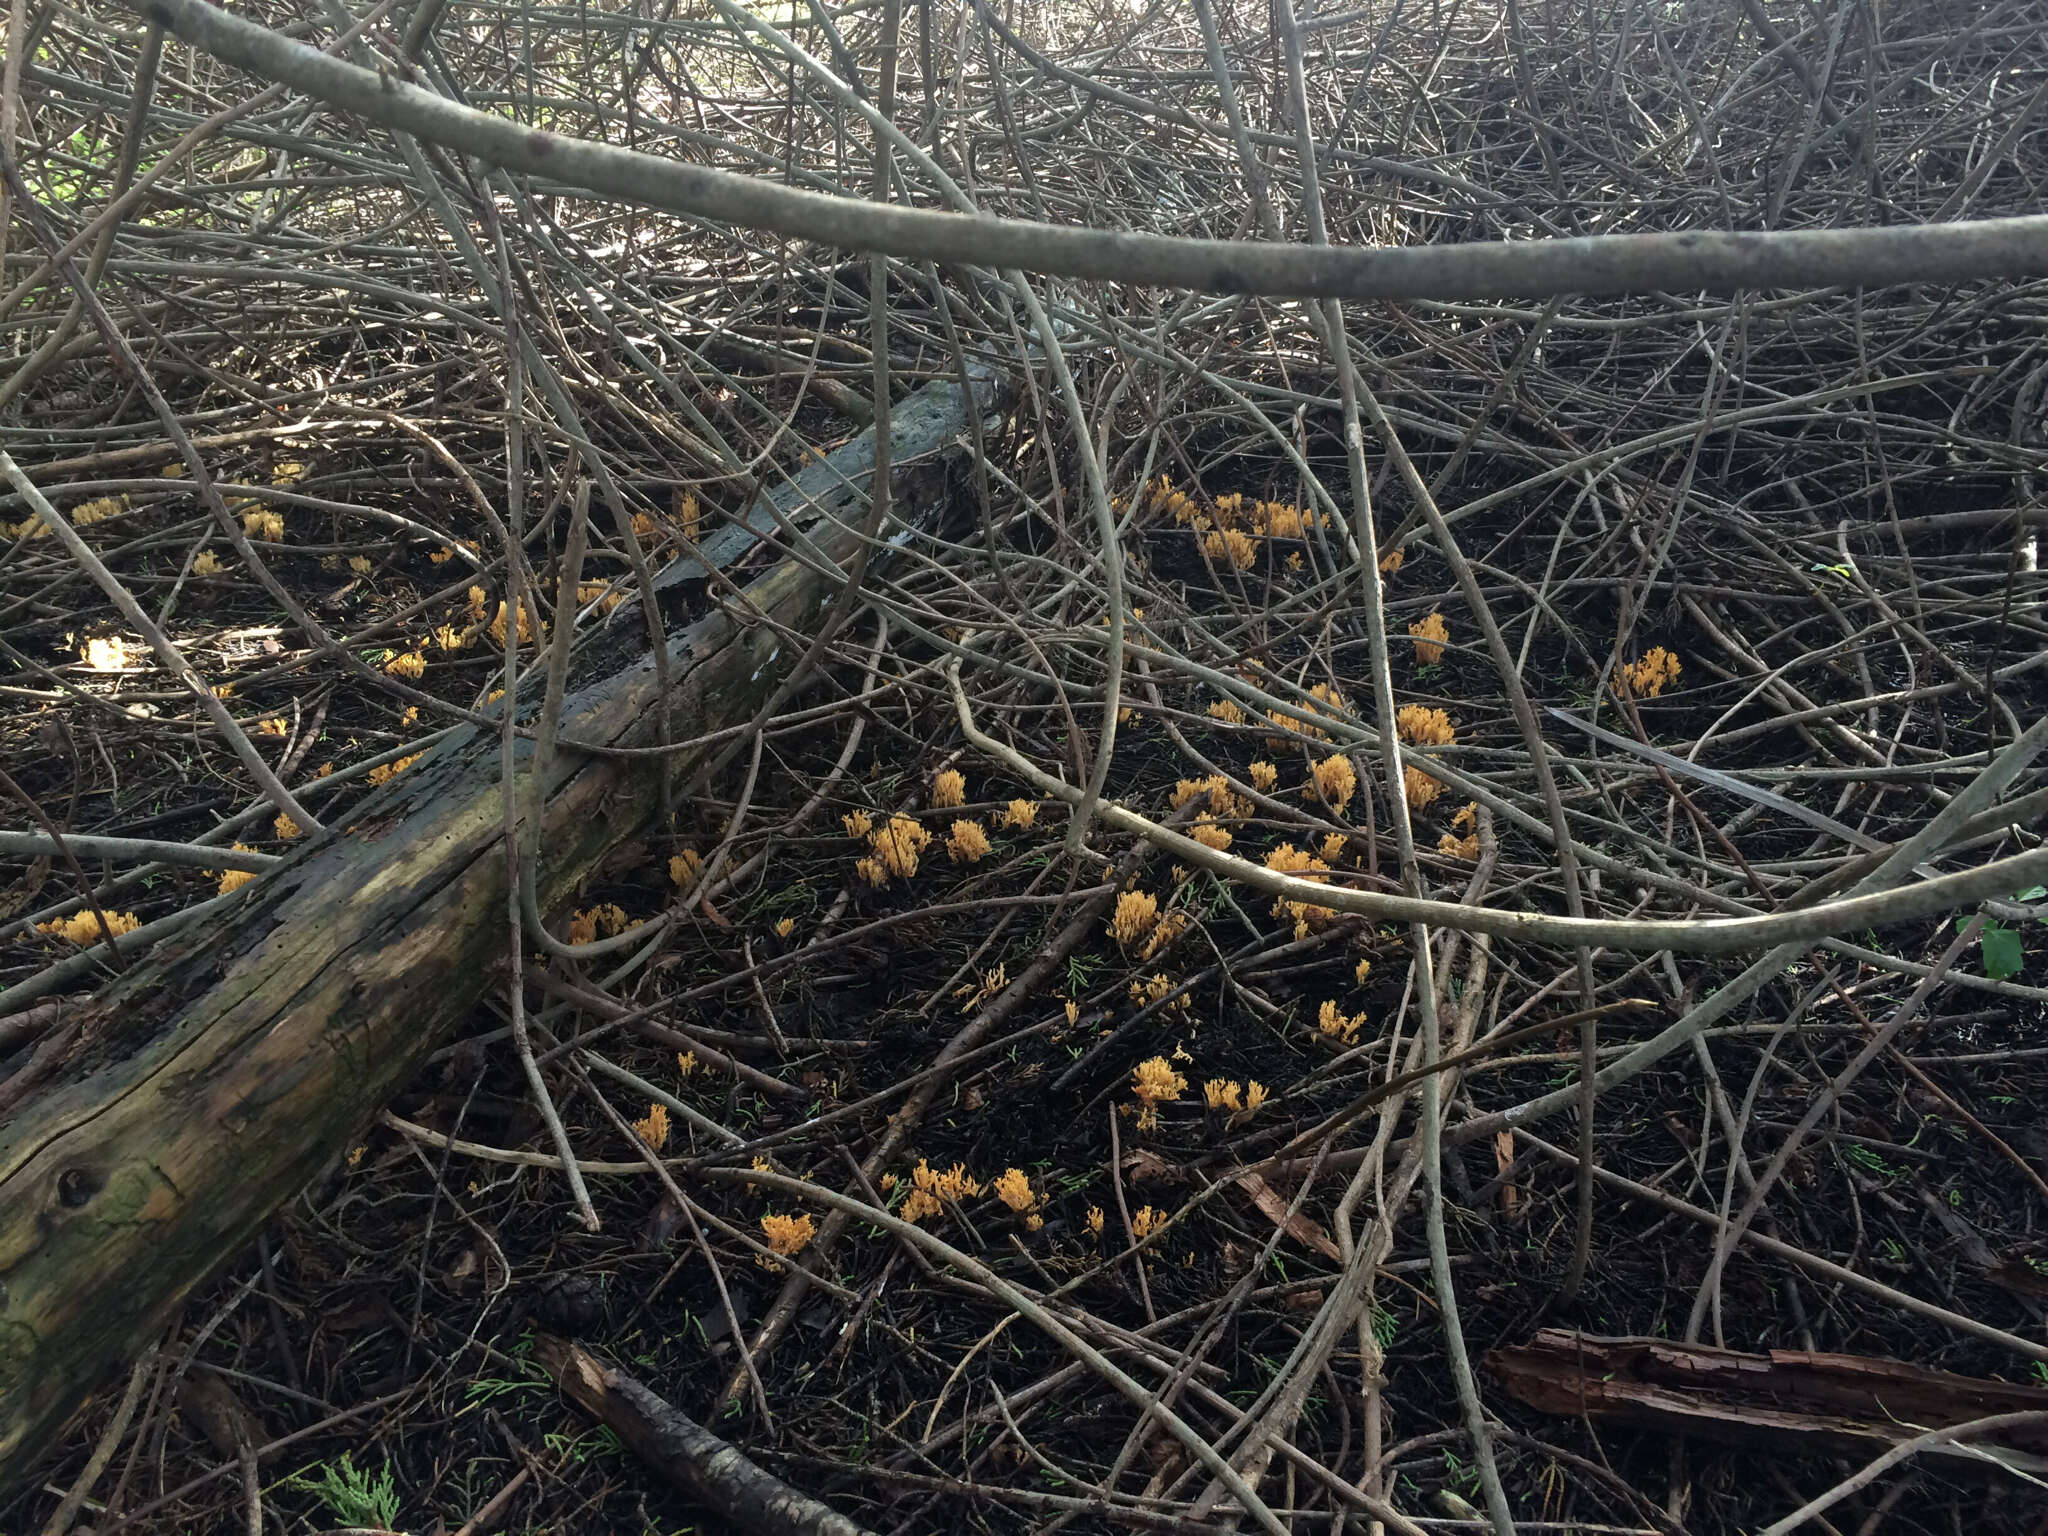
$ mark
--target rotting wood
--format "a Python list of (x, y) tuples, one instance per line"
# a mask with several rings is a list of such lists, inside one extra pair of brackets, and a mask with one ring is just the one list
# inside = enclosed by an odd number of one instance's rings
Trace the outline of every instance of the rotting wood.
[[(503, 802), (497, 734), (464, 727), (294, 856), (251, 883), (229, 918), (170, 938), (99, 997), (79, 1004), (69, 1050), (38, 1091), (0, 1123), (0, 1494), (18, 1487), (82, 1399), (148, 1343), (180, 1300), (243, 1247), (275, 1210), (328, 1167), (475, 1003), (507, 945)], [(670, 639), (678, 730), (708, 732), (746, 721), (804, 649), (783, 637), (804, 634), (834, 586), (806, 561), (785, 559)], [(539, 897), (544, 911), (563, 904), (612, 849), (643, 831), (659, 807), (657, 759), (586, 756), (558, 751), (544, 787)], [(577, 675), (609, 674), (578, 688), (563, 711), (562, 738), (613, 748), (653, 746), (660, 716), (652, 657), (611, 640), (580, 648)], [(899, 508), (940, 512), (968, 398), (956, 385), (935, 383), (893, 415), (892, 488)], [(818, 553), (839, 564), (851, 556), (848, 507), (862, 500), (874, 445), (864, 436), (808, 470), (775, 501)], [(972, 409), (997, 405), (996, 380), (976, 376)], [(737, 563), (754, 540), (721, 539), (719, 566)], [(672, 757), (680, 777), (707, 754), (685, 749)], [(530, 774), (533, 743), (521, 740), (517, 759)], [(748, 521), (772, 527), (758, 503)]]
[(548, 1334), (537, 1338), (533, 1356), (571, 1400), (614, 1430), (648, 1466), (741, 1530), (759, 1536), (870, 1536), (864, 1528), (768, 1473), (625, 1372), (607, 1366), (575, 1344)]
[[(1497, 1348), (1487, 1356), (1487, 1369), (1518, 1400), (1543, 1412), (1596, 1419), (1781, 1451), (1866, 1453), (1904, 1443), (1928, 1429), (1949, 1427), (1992, 1415), (2048, 1410), (2048, 1389), (1952, 1374), (1874, 1357), (1778, 1350), (1757, 1354), (1646, 1337), (1604, 1337), (1544, 1328), (1524, 1345)], [(1997, 1461), (2039, 1475), (2048, 1469), (2048, 1424), (2012, 1427), (1998, 1438)], [(1930, 1447), (1953, 1467), (1995, 1464), (1964, 1444)]]

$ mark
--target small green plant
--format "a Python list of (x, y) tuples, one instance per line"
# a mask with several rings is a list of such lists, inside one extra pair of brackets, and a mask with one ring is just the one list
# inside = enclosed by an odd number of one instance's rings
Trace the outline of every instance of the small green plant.
[(389, 1466), (374, 1474), (354, 1467), (350, 1453), (344, 1452), (338, 1461), (318, 1465), (315, 1476), (294, 1476), (287, 1486), (316, 1496), (340, 1523), (351, 1526), (391, 1529), (397, 1524), (399, 1498)]
[(566, 1460), (580, 1466), (590, 1457), (622, 1454), (624, 1447), (618, 1435), (607, 1426), (597, 1426), (578, 1435), (554, 1432), (543, 1435), (543, 1443), (547, 1449)]
[[(1984, 974), (1988, 979), (2003, 980), (2018, 974), (2024, 967), (2024, 951), (2020, 931), (1996, 919), (1986, 919), (1980, 931), (1978, 943)], [(2016, 902), (2036, 902), (2048, 893), (2048, 888), (2035, 886), (2015, 894)], [(1955, 921), (1958, 931), (1962, 931), (1971, 919), (1958, 917)]]
[(1383, 1353), (1391, 1348), (1398, 1333), (1398, 1318), (1392, 1311), (1376, 1306), (1372, 1311), (1370, 1324), (1374, 1339)]
[(1865, 1146), (1851, 1143), (1844, 1147), (1844, 1154), (1847, 1158), (1871, 1172), (1888, 1177), (1893, 1176), (1895, 1172), (1877, 1152)]

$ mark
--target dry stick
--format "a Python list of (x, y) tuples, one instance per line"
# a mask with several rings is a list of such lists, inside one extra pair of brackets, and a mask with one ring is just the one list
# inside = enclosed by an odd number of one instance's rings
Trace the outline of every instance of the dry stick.
[[(1744, 1232), (1741, 1241), (1812, 1271), (1824, 1279), (1859, 1290), (1886, 1303), (2000, 1347), (2026, 1359), (2048, 1362), (2048, 1347), (1905, 1293), (1852, 1269), (1752, 1229)], [(1718, 1213), (1686, 1202), (1661, 1190), (1601, 1168), (1595, 1176), (1603, 1184), (1720, 1231), (1727, 1223)], [(1577, 1161), (1573, 1154), (1517, 1126), (1513, 1135), (1568, 1167)]]
[[(1220, 853), (1107, 799), (1097, 813), (1112, 826), (1134, 833), (1181, 861), (1286, 901), (1308, 902), (1377, 921), (1420, 923), (1533, 943), (1655, 952), (1734, 954), (1774, 945), (1803, 949), (1807, 940), (1902, 921), (2012, 892), (2048, 874), (2048, 848), (2008, 857), (1974, 869), (1905, 887), (1892, 884), (1913, 866), (1889, 861), (1879, 867), (1890, 872), (1858, 883), (1850, 896), (1798, 910), (1727, 919), (1650, 920), (1577, 919), (1348, 889), (1281, 874), (1229, 853)], [(944, 667), (967, 740), (1047, 796), (1077, 804), (1082, 793), (977, 727), (953, 656)], [(1928, 842), (1925, 829), (1909, 843), (1916, 863), (1949, 841), (1955, 823), (1942, 823), (1940, 837)]]
[(308, 832), (321, 831), (322, 824), (305, 809), (270, 769), (232, 715), (175, 646), (79, 535), (68, 519), (55, 509), (4, 449), (0, 449), (0, 471), (122, 614), (125, 620), (144, 637), (164, 669), (193, 694), (270, 802)]
[[(338, 660), (346, 669), (380, 688), (388, 688), (419, 703), (449, 709), (430, 695), (406, 688), (372, 667), (332, 636), (272, 573), (226, 505), (194, 443), (150, 374), (89, 285), (85, 284), (70, 260), (53, 261), (86, 305), (105, 345), (117, 358), (144, 397), (189, 472), (193, 489), (205, 502), (228, 541), (271, 598), (314, 643), (321, 656)], [(32, 225), (48, 250), (56, 250), (54, 237), (47, 233), (19, 181), (17, 168), (0, 156), (0, 172), (23, 198)], [(296, 814), (293, 818), (306, 831), (322, 831), (321, 823)], [(256, 775), (258, 784), (267, 790), (277, 779), (266, 768)], [(473, 719), (464, 711), (450, 711)]]
[(1951, 965), (1980, 937), (1987, 915), (1979, 910), (1963, 925), (1934, 963), (1929, 975), (1922, 979), (1881, 1028), (1873, 1032), (1859, 1054), (1814, 1097), (1796, 1126), (1789, 1132), (1748, 1193), (1742, 1207), (1717, 1236), (1713, 1255), (1694, 1303), (1688, 1329), (1697, 1331), (1710, 1296), (1716, 1292), (1726, 1261), (1806, 1137), (1863, 1071), (1875, 1061), (1906, 1024), (1917, 1017)]
[[(1392, 1192), (1381, 1197), (1381, 1211), (1363, 1244), (1352, 1231), (1352, 1214), (1368, 1189), (1379, 1183), (1385, 1154), (1405, 1105), (1406, 1094), (1383, 1111), (1372, 1141), (1336, 1207), (1332, 1220), (1344, 1268), (1289, 1358), (1267, 1390), (1271, 1401), (1253, 1405), (1260, 1415), (1232, 1460), (1256, 1486), (1277, 1450), (1293, 1432), (1316, 1374), (1323, 1370), (1348, 1329), (1357, 1328), (1361, 1347), (1361, 1372), (1373, 1392), (1382, 1357), (1370, 1332), (1371, 1283), (1392, 1247), (1395, 1226), (1423, 1171), (1421, 1143), (1411, 1143), (1394, 1176)], [(1467, 977), (1467, 1004), (1460, 1009), (1455, 1045), (1469, 1038), (1483, 991), (1489, 951), (1483, 939), (1474, 945)], [(1486, 848), (1465, 891), (1466, 898), (1475, 900), (1491, 877), (1498, 853), (1488, 824), (1484, 833)], [(1331, 1137), (1319, 1140), (1316, 1164), (1301, 1181), (1294, 1205), (1305, 1202), (1317, 1169), (1331, 1147)], [(1411, 1085), (1426, 1073), (1442, 1073), (1452, 1059), (1462, 1059), (1470, 1053), (1457, 1051), (1403, 1078)], [(1217, 1490), (1212, 1486), (1196, 1504), (1197, 1518), (1206, 1512)], [(1416, 1040), (1410, 1059), (1422, 1055), (1422, 1041)]]
[[(1327, 340), (1340, 388), (1361, 596), (1372, 674), (1386, 792), (1404, 892), (1418, 900), (1425, 888), (1415, 850), (1396, 716), (1377, 544), (1359, 415), (1361, 400), (1371, 398), (1353, 364), (1341, 303), (1333, 299), (1325, 303)], [(1443, 1082), (1432, 1072), (1420, 1085), (1420, 1155), (1424, 1184), (1425, 1232), (1448, 1361), (1496, 1536), (1513, 1536), (1513, 1518), (1499, 1474), (1460, 1324), (1443, 1215), (1441, 1127)], [(1291, 0), (1274, 0), (1274, 17), (1287, 68), (1290, 98), (1297, 117), (1302, 200), (1311, 248), (1328, 246), (1300, 45)], [(1421, 1066), (1434, 1066), (1442, 1055), (1430, 930), (1419, 920), (1410, 926), (1420, 1030)], [(1504, 644), (1498, 660), (1507, 661)]]
[(864, 1528), (761, 1469), (738, 1449), (715, 1436), (624, 1371), (606, 1365), (577, 1345), (543, 1334), (536, 1340), (535, 1359), (553, 1376), (565, 1394), (614, 1430), (657, 1472), (752, 1536), (870, 1536)]
[[(757, 752), (764, 723), (802, 686), (859, 604), (873, 554), (892, 510), (892, 411), (887, 259), (877, 256), (869, 261), (869, 319), (872, 360), (870, 409), (875, 459), (869, 476), (868, 511), (851, 564), (798, 662), (759, 709), (750, 730)], [(881, 113), (886, 120), (894, 107), (901, 0), (886, 0), (878, 66)], [(878, 135), (870, 197), (878, 205), (887, 206), (893, 170), (890, 140)], [(712, 782), (749, 737), (743, 735), (693, 776), (699, 786)]]
[[(163, 29), (153, 22), (147, 29), (109, 203), (120, 204), (131, 187), (139, 159), (161, 57)], [(1, 414), (63, 353), (85, 316), (85, 301), (77, 296), (40, 346), (0, 387)], [(100, 219), (97, 241), (86, 267), (85, 282), (95, 285), (101, 280), (119, 227), (117, 218)], [(19, 59), (11, 54), (6, 67), (11, 78), (18, 73)], [(15, 151), (11, 142), (6, 149), (11, 161)], [(4, 220), (4, 204), (0, 204), (0, 220)]]
[[(1451, 568), (1507, 694), (1551, 828), (1567, 913), (1574, 918), (1584, 918), (1585, 906), (1578, 861), (1540, 727), (1515, 663), (1470, 564), (1367, 381), (1361, 376), (1355, 381), (1360, 400)], [(1579, 1135), (1583, 1169), (1593, 1163), (1598, 1054), (1597, 991), (1589, 946), (1574, 947), (1581, 994)], [(1570, 1262), (1557, 1290), (1557, 1299), (1567, 1303), (1577, 1295), (1590, 1255), (1593, 1226), (1593, 1186), (1590, 1175), (1582, 1173), (1577, 1183), (1575, 1240)]]
[[(649, 1143), (610, 1101), (584, 1075), (580, 1081), (616, 1129), (632, 1144), (650, 1170), (663, 1186), (667, 1196), (688, 1222), (695, 1244), (709, 1268), (727, 1327), (735, 1339), (740, 1336), (742, 1324), (732, 1304), (724, 1273), (703, 1232), (694, 1207), (657, 1155), (659, 1149)], [(747, 1376), (763, 1426), (772, 1437), (775, 1432), (774, 1421), (768, 1406), (764, 1385), (750, 1364)]]
[(0, 833), (0, 847), (8, 840), (47, 842), (48, 849), (64, 859), (83, 891), (83, 899), (98, 926), (98, 933), (105, 942), (116, 964), (125, 966), (115, 931), (102, 907), (92, 882), (79, 863), (78, 854), (84, 851), (89, 858), (92, 854), (77, 846), (62, 833), (44, 810), (4, 769), (0, 767), (0, 786), (24, 806), (31, 818), (43, 828), (44, 838), (38, 839), (26, 838), (19, 834)]
[[(1827, 1509), (1872, 1482), (1883, 1473), (1927, 1449), (1960, 1440), (1967, 1436), (2017, 1428), (2032, 1428), (2048, 1423), (2048, 1412), (2036, 1410), (1988, 1416), (1925, 1432), (1888, 1450), (1801, 1507), (1765, 1528), (1758, 1536), (1787, 1536), (1799, 1527), (1822, 1516)], [(1994, 1448), (1968, 1447), (1993, 1465), (2007, 1466)], [(2016, 1466), (2008, 1468), (2038, 1486), (2040, 1480)]]
[[(544, 698), (529, 773), (537, 797), (541, 794), (556, 749), (574, 632), (574, 618), (588, 532), (590, 481), (580, 477), (572, 494), (571, 521), (559, 571), (554, 612), (556, 629), (550, 646)], [(537, 880), (543, 807), (536, 801), (528, 818), (518, 869), (521, 912), (527, 932), (543, 952), (558, 960), (579, 961), (607, 955), (657, 938), (674, 922), (674, 912), (607, 938), (574, 944), (555, 938), (538, 908)], [(516, 645), (516, 620), (508, 618), (507, 645)], [(512, 713), (508, 687), (507, 714)]]
[[(504, 807), (503, 839), (507, 863), (508, 999), (515, 1050), (528, 1088), (560, 1157), (568, 1185), (586, 1230), (597, 1232), (601, 1226), (559, 1114), (535, 1060), (524, 1004), (524, 877), (515, 735), (519, 674), (519, 619), (527, 609), (524, 585), (524, 508), (526, 484), (522, 405), (524, 378), (521, 314), (511, 291), (509, 257), (501, 226), (492, 217), (507, 338), (505, 444), (507, 458), (505, 651), (503, 695), (500, 718), (500, 768)], [(536, 800), (545, 791), (535, 780)]]
[[(1092, 933), (1121, 885), (1121, 879), (1103, 884), (1069, 924), (1047, 943), (1017, 980), (953, 1036), (924, 1071), (903, 1107), (891, 1117), (881, 1139), (861, 1165), (863, 1176), (875, 1180), (898, 1153), (930, 1107), (952, 1070), (988, 1033), (1019, 1009), (1063, 964), (1067, 955)], [(748, 1347), (751, 1356), (760, 1356), (773, 1348), (794, 1318), (810, 1282), (806, 1268), (792, 1264), (790, 1275), (766, 1319)], [(829, 1212), (808, 1250), (826, 1257), (851, 1218), (837, 1209)], [(740, 1383), (737, 1371), (721, 1392), (721, 1405), (735, 1399)], [(1135, 849), (1126, 857), (1120, 877), (1135, 866), (1142, 853)]]
[[(1894, 846), (1885, 859), (1851, 887), (1852, 893), (1874, 890), (1904, 874), (1950, 840), (1958, 828), (1992, 804), (2004, 790), (2048, 744), (2048, 716), (2010, 744), (1924, 826), (1911, 837)], [(1626, 1082), (1690, 1040), (1754, 994), (1807, 951), (1797, 942), (1776, 946), (1664, 1030), (1605, 1067), (1598, 1073), (1598, 1087), (1604, 1091)], [(1454, 1145), (1547, 1117), (1578, 1100), (1575, 1084), (1499, 1112), (1474, 1117), (1450, 1132)]]
[(1690, 232), (1397, 248), (1285, 246), (1110, 232), (898, 206), (886, 208), (558, 135), (458, 105), (435, 93), (335, 59), (200, 0), (126, 0), (131, 8), (222, 59), (378, 123), (501, 166), (615, 200), (776, 232), (863, 253), (1212, 292), (1343, 298), (1477, 298), (1913, 283), (2048, 273), (2048, 214), (1943, 225), (1753, 233)]
[(66, 1536), (78, 1511), (105, 1470), (126, 1431), (140, 1401), (144, 1384), (155, 1367), (160, 1345), (153, 1344), (136, 1360), (114, 1415), (97, 1441), (86, 1465), (43, 1527), (42, 1536)]
[(1047, 1308), (977, 1260), (921, 1228), (871, 1204), (807, 1181), (755, 1170), (706, 1169), (703, 1176), (717, 1181), (747, 1183), (824, 1205), (844, 1223), (856, 1219), (867, 1221), (954, 1269), (1026, 1319), (1088, 1365), (1142, 1411), (1147, 1411), (1231, 1491), (1241, 1507), (1273, 1536), (1287, 1536), (1287, 1528), (1204, 1437)]

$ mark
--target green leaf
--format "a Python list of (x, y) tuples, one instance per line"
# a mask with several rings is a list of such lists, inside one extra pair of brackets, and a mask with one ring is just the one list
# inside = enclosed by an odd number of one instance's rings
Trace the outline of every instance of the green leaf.
[(2020, 935), (2017, 930), (1995, 923), (1986, 923), (1980, 938), (1980, 945), (1985, 974), (1991, 979), (2003, 980), (2019, 973), (2023, 965), (2023, 953)]
[(2048, 888), (2038, 884), (2016, 894), (2013, 900), (2023, 902), (2032, 902), (2041, 900), (2044, 896), (2048, 896)]

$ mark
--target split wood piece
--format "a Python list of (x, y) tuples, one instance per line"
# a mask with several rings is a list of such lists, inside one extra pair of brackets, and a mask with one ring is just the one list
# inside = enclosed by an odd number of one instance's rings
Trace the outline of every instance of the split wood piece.
[[(1603, 1337), (1544, 1328), (1528, 1344), (1497, 1348), (1487, 1356), (1488, 1370), (1518, 1399), (1541, 1412), (1602, 1419), (1741, 1445), (1862, 1455), (1908, 1442), (1921, 1433), (1994, 1415), (2048, 1410), (2048, 1389), (1957, 1375), (1872, 1357), (1791, 1351), (1754, 1354), (1643, 1337)], [(2039, 1475), (2048, 1471), (2048, 1422), (2010, 1428), (1995, 1437), (1997, 1462)], [(1927, 1450), (1946, 1457), (1951, 1468), (1990, 1466), (1990, 1459), (1964, 1445), (1944, 1443)]]
[[(272, 1214), (333, 1163), (475, 1004), (504, 955), (508, 938), (504, 806), (496, 733), (463, 727), (293, 855), (253, 881), (222, 920), (174, 935), (100, 995), (66, 1015), (78, 1025), (40, 1089), (0, 1119), (0, 1496), (18, 1487), (79, 1403), (145, 1347), (184, 1297), (245, 1245)], [(780, 681), (835, 587), (809, 563), (789, 558), (671, 639), (672, 717), (680, 740), (746, 722)], [(521, 805), (540, 807), (540, 909), (557, 911), (605, 858), (659, 816), (658, 760), (555, 753), (545, 785), (532, 785), (532, 742), (519, 742)], [(586, 649), (618, 658), (567, 702), (563, 739), (617, 747), (655, 746), (663, 708), (645, 641), (636, 656), (599, 643)], [(943, 383), (923, 393), (953, 407), (912, 415), (917, 432), (896, 431), (896, 503), (937, 515), (949, 504), (948, 445), (962, 433), (968, 396)], [(835, 562), (850, 560), (855, 534), (826, 522), (807, 535), (812, 548)], [(681, 776), (709, 753), (684, 749), (669, 758)], [(862, 458), (849, 444), (839, 470), (857, 479)], [(801, 523), (804, 498), (792, 490), (785, 513)]]
[(754, 1536), (871, 1536), (864, 1528), (759, 1468), (739, 1450), (719, 1439), (631, 1376), (603, 1363), (579, 1346), (549, 1334), (538, 1334), (532, 1355), (571, 1400), (615, 1431), (644, 1462), (698, 1502)]

